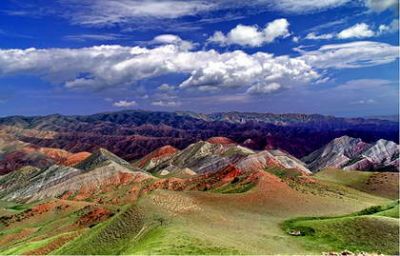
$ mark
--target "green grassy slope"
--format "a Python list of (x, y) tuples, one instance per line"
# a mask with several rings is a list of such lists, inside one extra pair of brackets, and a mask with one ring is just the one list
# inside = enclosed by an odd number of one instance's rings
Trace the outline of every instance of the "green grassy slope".
[(381, 253), (393, 255), (398, 253), (399, 235), (399, 224), (398, 213), (399, 207), (398, 202), (385, 206), (379, 206), (371, 207), (356, 213), (348, 215), (336, 217), (326, 217), (300, 218), (288, 220), (283, 223), (283, 227), (286, 232), (300, 231), (302, 236), (295, 237), (306, 246), (304, 247), (318, 249), (322, 251), (341, 251), (345, 250), (358, 251), (365, 251), (375, 253)]
[[(393, 237), (392, 231), (396, 220), (389, 217), (396, 216), (395, 208), (382, 208), (365, 216), (344, 216), (374, 205), (383, 205), (391, 200), (366, 193), (345, 185), (328, 181), (320, 182), (308, 177), (304, 179), (291, 171), (275, 170), (268, 172), (263, 172), (258, 184), (244, 193), (231, 193), (231, 187), (224, 187), (225, 191), (210, 191), (206, 192), (157, 190), (143, 195), (139, 200), (130, 205), (120, 206), (119, 212), (113, 207), (114, 216), (94, 226), (84, 228), (76, 238), (51, 251), (51, 254), (200, 254), (319, 254), (323, 251), (338, 248), (331, 246), (330, 241), (322, 240), (320, 246), (314, 246), (313, 242), (305, 237), (295, 237), (282, 230), (281, 225), (286, 219), (304, 216), (327, 216), (340, 215), (349, 221), (345, 225), (351, 230), (361, 229), (362, 237), (367, 237), (363, 230), (367, 232), (382, 227), (390, 233), (378, 233)], [(72, 206), (62, 215), (54, 212), (18, 223), (11, 227), (0, 227), (0, 240), (6, 236), (6, 232), (16, 232), (20, 229), (29, 228), (40, 228), (26, 237), (16, 239), (15, 243), (8, 244), (7, 248), (0, 248), (0, 254), (10, 253), (20, 254), (50, 245), (57, 234), (65, 234), (70, 231), (63, 227), (74, 227), (79, 216), (74, 213), (76, 209)], [(322, 230), (326, 236), (333, 235), (328, 232), (339, 232), (343, 223), (334, 219), (321, 224), (316, 219), (304, 219), (301, 221), (316, 221), (310, 224), (314, 230)], [(365, 250), (378, 247), (384, 252), (388, 252), (392, 245), (385, 247), (372, 240), (372, 244), (362, 245)], [(8, 212), (19, 212), (10, 208), (24, 209), (24, 206), (4, 203), (3, 207)], [(87, 202), (64, 201), (69, 203), (92, 204)], [(357, 218), (357, 223), (351, 226), (352, 218)], [(343, 241), (354, 241), (348, 237), (344, 237)], [(29, 250), (23, 248), (24, 244), (29, 246)], [(375, 222), (377, 218), (382, 222)]]
[(352, 171), (346, 171), (338, 169), (325, 169), (317, 173), (313, 176), (321, 180), (329, 181), (332, 182), (344, 185), (355, 188), (362, 188), (363, 185), (373, 173), (372, 172)]
[(102, 254), (106, 254), (110, 255), (115, 254), (120, 254), (124, 251), (126, 246), (129, 245), (130, 240), (135, 239), (135, 237), (143, 227), (143, 214), (139, 209), (133, 206), (126, 206), (121, 212), (111, 219), (94, 227), (90, 231), (85, 233), (78, 238), (64, 246), (55, 252), (52, 253), (57, 254), (79, 255), (88, 254), (93, 254), (97, 255)]
[(398, 183), (399, 177), (399, 173), (387, 172), (374, 172), (352, 171), (336, 169), (325, 169), (315, 174), (314, 177), (322, 181), (334, 183), (347, 186), (370, 194), (392, 199), (397, 199), (399, 195), (399, 188)]
[(156, 225), (148, 229), (140, 239), (127, 248), (125, 254), (301, 254), (320, 253), (322, 248), (313, 248), (282, 231), (279, 225), (288, 217), (321, 213), (332, 214), (340, 214), (349, 213), (377, 203), (383, 203), (387, 200), (369, 195), (350, 188), (335, 184), (333, 190), (343, 191), (341, 197), (331, 196), (335, 194), (315, 195), (311, 193), (299, 193), (305, 202), (295, 202), (283, 192), (278, 194), (269, 194), (272, 198), (262, 201), (260, 193), (264, 193), (258, 186), (244, 194), (218, 194), (210, 192), (186, 192), (156, 191), (140, 200), (138, 204), (147, 212), (160, 215), (166, 221), (161, 225)]

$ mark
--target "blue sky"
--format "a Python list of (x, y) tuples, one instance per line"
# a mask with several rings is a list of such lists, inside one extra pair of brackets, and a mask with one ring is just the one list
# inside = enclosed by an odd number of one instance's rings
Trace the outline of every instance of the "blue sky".
[(125, 109), (168, 110), (188, 110), (200, 112), (237, 111), (318, 113), (342, 116), (392, 115), (398, 112), (399, 53), (398, 10), (397, 0), (320, 0), (298, 1), (292, 0), (216, 1), (145, 0), (33, 0), (29, 1), (3, 0), (0, 5), (0, 115), (84, 114)]

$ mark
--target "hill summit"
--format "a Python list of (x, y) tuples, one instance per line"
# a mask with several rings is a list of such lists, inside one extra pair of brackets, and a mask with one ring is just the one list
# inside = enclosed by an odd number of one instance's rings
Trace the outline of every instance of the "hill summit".
[(316, 171), (329, 167), (340, 168), (347, 170), (364, 170), (368, 171), (377, 170), (398, 171), (399, 145), (393, 142), (382, 139), (379, 140), (374, 143), (367, 143), (358, 138), (354, 138), (347, 136), (343, 136), (333, 140), (325, 146), (313, 152), (302, 159), (306, 163), (311, 170)]
[(100, 148), (95, 151), (87, 158), (75, 166), (77, 168), (85, 171), (89, 171), (109, 164), (111, 162), (113, 162), (124, 167), (128, 169), (132, 169), (132, 167), (128, 162), (117, 156), (111, 152), (103, 148)]

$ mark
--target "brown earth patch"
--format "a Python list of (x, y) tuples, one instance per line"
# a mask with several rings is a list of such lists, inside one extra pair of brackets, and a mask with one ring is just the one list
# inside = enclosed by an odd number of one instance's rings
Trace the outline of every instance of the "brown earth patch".
[(23, 239), (27, 237), (32, 234), (38, 230), (38, 228), (25, 228), (20, 231), (20, 232), (4, 235), (0, 240), (0, 245), (6, 245), (13, 242)]
[(68, 166), (73, 166), (84, 160), (92, 154), (88, 152), (79, 152), (74, 154), (73, 154), (67, 157), (62, 163), (63, 165)]
[(234, 141), (226, 137), (212, 137), (207, 140), (207, 142), (208, 142), (212, 144), (222, 144), (222, 145), (237, 144)]
[(26, 252), (24, 255), (44, 255), (48, 254), (57, 249), (61, 247), (65, 244), (78, 236), (79, 234), (78, 232), (74, 232), (74, 233), (63, 235), (55, 239), (49, 243), (44, 246), (37, 249)]
[(161, 147), (153, 151), (147, 155), (145, 156), (139, 161), (138, 166), (141, 168), (145, 167), (149, 161), (150, 162), (152, 160), (156, 160), (164, 158), (170, 156), (174, 154), (179, 151), (175, 147), (168, 145)]
[(113, 213), (109, 210), (105, 208), (99, 207), (95, 207), (95, 208), (89, 211), (83, 215), (78, 219), (76, 223), (80, 226), (86, 226), (91, 227), (113, 216)]
[(370, 176), (363, 187), (363, 190), (370, 193), (381, 196), (393, 199), (395, 199), (399, 198), (399, 173), (391, 172), (382, 172), (378, 173), (375, 173)]

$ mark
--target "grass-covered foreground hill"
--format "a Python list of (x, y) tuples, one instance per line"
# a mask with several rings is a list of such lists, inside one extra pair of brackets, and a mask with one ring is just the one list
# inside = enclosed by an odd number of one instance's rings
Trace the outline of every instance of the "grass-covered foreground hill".
[[(256, 184), (250, 190), (240, 193), (221, 193), (217, 190), (203, 191), (157, 189), (143, 195), (136, 202), (102, 203), (72, 197), (64, 199), (51, 199), (20, 204), (1, 202), (0, 254), (195, 254), (319, 254), (326, 251), (340, 251), (345, 249), (392, 254), (397, 252), (398, 238), (398, 204), (392, 203), (391, 199), (361, 191), (348, 184), (342, 184), (333, 180), (339, 174), (331, 170), (321, 179), (317, 176), (304, 178), (283, 169), (269, 169), (262, 172)], [(289, 229), (302, 231), (302, 236), (292, 236)], [(117, 194), (110, 190), (102, 193)], [(327, 174), (333, 176), (328, 182)], [(121, 187), (121, 193), (127, 188)], [(377, 205), (383, 206), (370, 208)]]
[(346, 249), (357, 252), (363, 251), (381, 253), (392, 255), (398, 255), (399, 235), (399, 202), (397, 202), (382, 206), (373, 206), (352, 214), (334, 217), (307, 217), (292, 219), (284, 222), (283, 227), (289, 234), (293, 234), (297, 233), (299, 236), (298, 240), (308, 247), (317, 248), (321, 250), (328, 251), (334, 250), (338, 251)]

